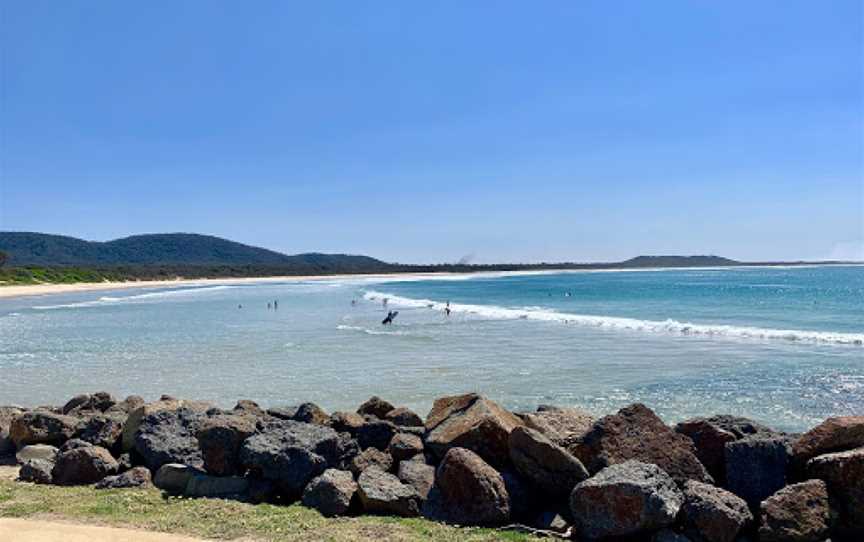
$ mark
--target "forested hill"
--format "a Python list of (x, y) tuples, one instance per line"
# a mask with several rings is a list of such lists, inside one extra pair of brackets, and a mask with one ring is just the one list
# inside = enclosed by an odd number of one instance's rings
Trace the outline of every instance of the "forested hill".
[(323, 271), (346, 272), (375, 272), (387, 268), (387, 264), (371, 257), (336, 254), (311, 254), (288, 255), (207, 235), (179, 233), (138, 235), (105, 242), (86, 241), (72, 237), (28, 232), (0, 232), (0, 250), (8, 254), (6, 265), (15, 267), (30, 266), (67, 266), (95, 268), (137, 266), (184, 267), (188, 266), (219, 267), (249, 266), (254, 268), (295, 269), (299, 272)]

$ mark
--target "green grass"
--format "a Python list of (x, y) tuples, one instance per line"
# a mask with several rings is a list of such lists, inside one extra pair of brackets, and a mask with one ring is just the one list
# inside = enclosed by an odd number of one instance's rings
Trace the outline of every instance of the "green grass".
[(0, 479), (0, 517), (59, 519), (87, 523), (123, 526), (225, 540), (241, 538), (264, 541), (361, 540), (375, 541), (470, 541), (475, 542), (499, 540), (516, 542), (538, 539), (519, 533), (473, 528), (457, 528), (417, 518), (399, 518), (370, 516), (329, 519), (310, 509), (298, 506), (251, 505), (234, 501), (211, 499), (192, 499), (165, 497), (157, 490), (96, 490), (91, 487), (62, 487), (37, 485)]

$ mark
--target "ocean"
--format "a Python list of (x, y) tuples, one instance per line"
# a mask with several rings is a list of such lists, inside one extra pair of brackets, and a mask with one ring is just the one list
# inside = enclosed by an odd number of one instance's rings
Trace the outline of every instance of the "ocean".
[[(332, 279), (95, 292), (0, 299), (0, 404), (57, 404), (78, 393), (104, 390), (120, 396), (136, 393), (152, 400), (163, 394), (213, 401), (228, 408), (244, 397), (270, 407), (312, 401), (330, 411), (352, 409), (373, 394), (425, 414), (436, 397), (477, 390), (513, 410), (532, 410), (541, 404), (578, 406), (602, 415), (634, 402), (646, 403), (670, 424), (692, 416), (725, 413), (747, 416), (784, 431), (803, 431), (831, 415), (864, 413), (864, 266), (810, 266), (586, 272), (449, 275), (432, 279), (411, 277)], [(400, 312), (391, 326), (381, 324), (389, 309)], [(278, 310), (266, 305), (278, 299)]]

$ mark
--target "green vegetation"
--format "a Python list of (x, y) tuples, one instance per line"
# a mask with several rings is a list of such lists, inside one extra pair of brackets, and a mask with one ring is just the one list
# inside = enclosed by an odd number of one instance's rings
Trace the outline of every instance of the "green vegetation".
[(316, 540), (365, 540), (377, 542), (388, 540), (411, 541), (525, 541), (538, 539), (521, 533), (451, 527), (417, 518), (364, 517), (328, 519), (314, 511), (300, 506), (251, 505), (233, 501), (213, 499), (190, 499), (165, 497), (157, 490), (96, 490), (91, 487), (63, 487), (14, 482), (10, 480), (0, 480), (0, 517), (33, 518), (54, 518), (79, 522), (131, 527), (217, 539), (230, 540), (239, 538), (265, 541)]
[(78, 268), (57, 268), (24, 267), (20, 268), (0, 268), (0, 285), (21, 285), (51, 283), (70, 283), (116, 281), (130, 280), (119, 273), (101, 270)]

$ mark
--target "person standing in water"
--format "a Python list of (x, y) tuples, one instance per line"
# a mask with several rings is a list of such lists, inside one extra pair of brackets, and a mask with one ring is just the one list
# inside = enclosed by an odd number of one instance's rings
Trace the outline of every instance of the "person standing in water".
[(269, 301), (267, 304), (267, 309), (270, 310), (271, 308), (271, 304)]
[(445, 310), (444, 309), (445, 315), (449, 317), (451, 313), (450, 304), (449, 299), (446, 303)]
[(273, 303), (274, 310), (278, 310), (278, 301), (276, 300), (274, 300)]

